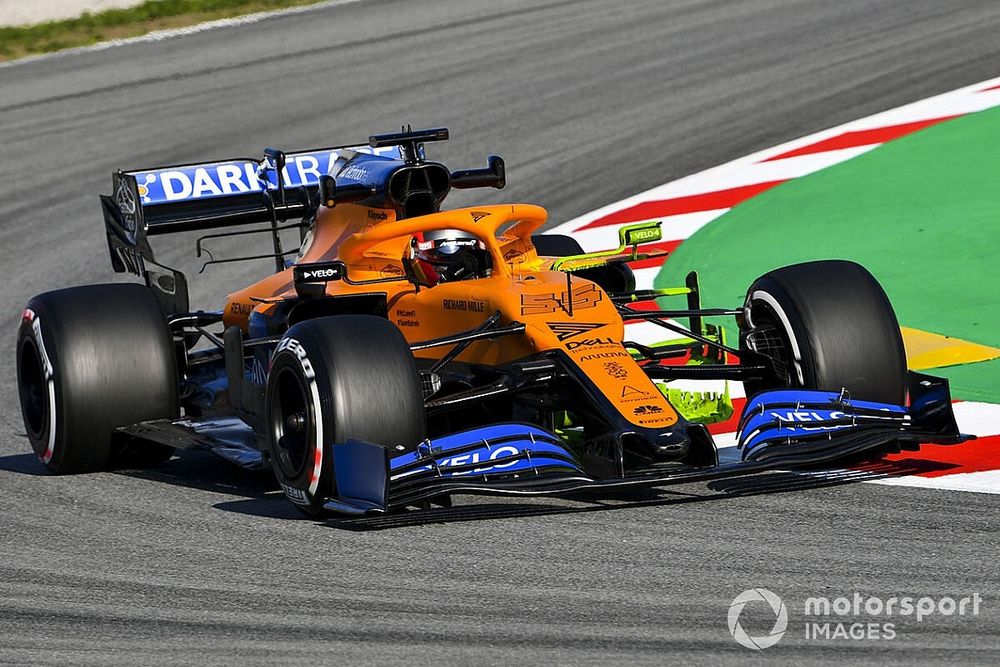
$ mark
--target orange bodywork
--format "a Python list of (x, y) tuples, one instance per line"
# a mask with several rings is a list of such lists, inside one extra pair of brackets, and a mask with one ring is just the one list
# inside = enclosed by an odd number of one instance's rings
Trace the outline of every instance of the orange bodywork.
[[(624, 418), (638, 427), (653, 429), (671, 428), (678, 420), (677, 413), (622, 345), (624, 324), (609, 296), (597, 284), (551, 268), (552, 258), (538, 257), (530, 237), (547, 219), (545, 208), (524, 204), (484, 206), (446, 211), (397, 221), (394, 211), (346, 204), (318, 210), (312, 237), (298, 263), (339, 260), (345, 264), (350, 279), (327, 282), (326, 294), (331, 297), (355, 294), (386, 293), (388, 315), (411, 344), (472, 330), (498, 311), (503, 324), (524, 323), (525, 333), (473, 342), (456, 360), (492, 366), (508, 363), (551, 350), (562, 350)], [(405, 276), (404, 262), (412, 237), (435, 229), (455, 229), (475, 235), (484, 242), (493, 259), (491, 276), (419, 288)], [(297, 298), (291, 267), (230, 295), (224, 313), (224, 325), (247, 329), (250, 313), (272, 314), (280, 302)], [(449, 348), (435, 347), (414, 353), (420, 359), (439, 359)], [(390, 278), (399, 280), (367, 284), (363, 282)]]

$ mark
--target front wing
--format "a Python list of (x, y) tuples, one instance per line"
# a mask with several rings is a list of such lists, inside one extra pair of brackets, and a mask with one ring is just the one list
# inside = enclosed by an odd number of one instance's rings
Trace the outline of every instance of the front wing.
[(784, 390), (760, 393), (748, 401), (740, 420), (738, 443), (743, 455), (739, 462), (704, 467), (672, 463), (630, 470), (616, 477), (596, 477), (560, 437), (531, 424), (507, 423), (478, 428), (423, 442), (413, 451), (397, 454), (380, 445), (351, 440), (332, 446), (337, 495), (325, 504), (327, 510), (350, 515), (362, 515), (423, 503), (455, 493), (506, 495), (560, 495), (590, 491), (663, 486), (814, 466), (888, 451), (915, 450), (923, 443), (953, 444), (970, 438), (959, 433), (953, 414), (947, 380), (911, 372), (909, 386), (909, 407), (853, 400), (844, 392)]

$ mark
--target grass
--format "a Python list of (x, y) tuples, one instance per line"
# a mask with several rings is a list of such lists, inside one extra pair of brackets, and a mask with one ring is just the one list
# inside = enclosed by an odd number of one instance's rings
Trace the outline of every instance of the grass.
[[(852, 259), (869, 268), (885, 288), (902, 325), (1000, 348), (1000, 263), (997, 259), (1000, 213), (1000, 106), (939, 124), (882, 145), (855, 158), (777, 186), (743, 202), (690, 237), (666, 261), (655, 285), (682, 284), (688, 270), (700, 271), (702, 295), (707, 305), (728, 307), (742, 303), (746, 287), (766, 270), (786, 264), (825, 258)], [(1000, 403), (1000, 359), (964, 366), (936, 369), (931, 373), (950, 378), (953, 397)]]
[(87, 12), (78, 18), (45, 22), (28, 26), (0, 27), (0, 61), (92, 44), (112, 39), (120, 39), (142, 35), (153, 31), (187, 26), (207, 21), (257, 12), (314, 4), (321, 0), (147, 0), (141, 4), (130, 8), (108, 10), (92, 14)]

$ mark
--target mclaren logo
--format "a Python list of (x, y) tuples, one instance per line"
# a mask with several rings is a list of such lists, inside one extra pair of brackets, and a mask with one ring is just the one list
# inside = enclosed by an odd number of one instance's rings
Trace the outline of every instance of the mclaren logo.
[(470, 211), (470, 214), (474, 222), (477, 222), (483, 218), (489, 216), (490, 214), (489, 212), (475, 211)]
[(566, 322), (560, 322), (558, 323), (546, 323), (552, 332), (556, 334), (559, 341), (563, 341), (578, 335), (586, 333), (600, 327), (605, 326), (600, 323)]

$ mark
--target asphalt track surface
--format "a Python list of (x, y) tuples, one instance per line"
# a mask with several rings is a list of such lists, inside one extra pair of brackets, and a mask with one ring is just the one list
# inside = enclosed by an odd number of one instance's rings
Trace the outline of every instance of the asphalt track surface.
[[(996, 496), (870, 485), (817, 483), (777, 475), (761, 482), (733, 481), (597, 502), (466, 498), (451, 512), (410, 514), (371, 524), (303, 521), (264, 478), (236, 470), (204, 453), (186, 453), (156, 472), (124, 471), (75, 477), (48, 477), (28, 452), (14, 387), (13, 340), (20, 309), (30, 296), (49, 288), (108, 280), (109, 268), (96, 194), (109, 190), (111, 169), (254, 154), (267, 144), (293, 149), (358, 139), (405, 124), (451, 127), (454, 140), (430, 152), (455, 167), (478, 165), (488, 150), (507, 156), (509, 189), (477, 194), (483, 202), (523, 200), (545, 204), (557, 222), (661, 183), (804, 134), (997, 75), (1000, 58), (1000, 6), (993, 2), (774, 1), (529, 2), (369, 0), (250, 25), (0, 68), (0, 243), (3, 383), (0, 434), (0, 663), (77, 664), (368, 662), (642, 663), (842, 660), (974, 663), (1000, 662)], [(976, 618), (898, 619), (894, 641), (804, 640), (802, 606), (806, 596), (851, 594), (984, 597)], [(733, 596), (757, 585), (771, 588), (789, 604), (789, 635), (759, 657), (734, 643), (725, 624)], [(268, 270), (266, 262), (211, 269), (192, 293), (200, 305)], [(164, 245), (167, 262), (192, 252), (188, 239)], [(771, 627), (764, 616), (744, 619), (750, 632)]]

